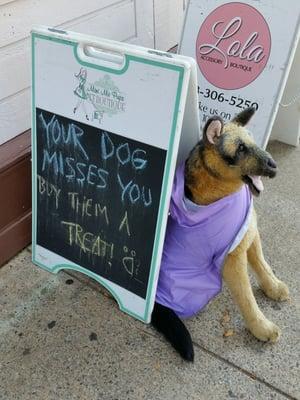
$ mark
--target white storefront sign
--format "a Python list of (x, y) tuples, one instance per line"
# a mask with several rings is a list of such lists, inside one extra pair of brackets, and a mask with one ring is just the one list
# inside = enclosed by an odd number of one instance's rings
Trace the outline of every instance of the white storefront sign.
[(219, 0), (191, 0), (188, 7), (179, 53), (193, 57), (197, 60), (198, 68), (198, 86), (200, 118), (202, 124), (210, 117), (219, 114), (226, 122), (243, 109), (251, 106), (257, 109), (256, 117), (251, 122), (249, 129), (255, 132), (255, 139), (259, 145), (266, 146), (286, 81), (297, 43), (299, 24), (300, 4), (298, 0), (288, 0), (283, 3), (272, 0), (258, 1), (252, 0), (244, 2), (226, 2)]

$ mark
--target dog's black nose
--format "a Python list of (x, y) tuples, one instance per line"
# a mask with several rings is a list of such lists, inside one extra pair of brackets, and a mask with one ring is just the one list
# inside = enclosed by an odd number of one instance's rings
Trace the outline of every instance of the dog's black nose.
[(271, 158), (270, 157), (267, 161), (267, 166), (273, 169), (276, 169), (277, 167), (277, 165), (275, 161)]

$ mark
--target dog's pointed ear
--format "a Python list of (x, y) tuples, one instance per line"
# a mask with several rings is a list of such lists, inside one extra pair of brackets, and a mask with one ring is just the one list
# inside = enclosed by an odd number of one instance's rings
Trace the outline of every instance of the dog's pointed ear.
[(254, 107), (250, 107), (237, 114), (232, 121), (234, 123), (241, 126), (245, 126), (250, 120), (254, 114), (256, 110)]
[(215, 144), (216, 139), (221, 136), (223, 129), (223, 121), (220, 117), (216, 117), (214, 118), (210, 118), (206, 123), (203, 130), (203, 137), (205, 142), (207, 142), (207, 141), (212, 144)]

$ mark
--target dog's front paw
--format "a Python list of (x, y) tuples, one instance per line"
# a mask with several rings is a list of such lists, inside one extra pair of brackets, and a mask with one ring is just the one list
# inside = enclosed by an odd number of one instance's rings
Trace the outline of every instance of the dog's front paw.
[(289, 299), (289, 290), (287, 285), (283, 282), (279, 280), (276, 280), (272, 286), (267, 287), (263, 288), (263, 290), (268, 297), (274, 300), (279, 301), (285, 301)]
[(254, 336), (258, 339), (262, 341), (269, 341), (273, 343), (277, 341), (278, 341), (279, 338), (281, 334), (279, 327), (270, 321), (266, 319), (257, 319), (257, 320), (248, 325), (248, 328)]

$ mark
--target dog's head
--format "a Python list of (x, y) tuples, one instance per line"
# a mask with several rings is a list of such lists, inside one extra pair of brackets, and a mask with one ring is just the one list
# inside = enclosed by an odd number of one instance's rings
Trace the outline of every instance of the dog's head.
[(263, 189), (263, 185), (261, 180), (261, 176), (266, 176), (271, 178), (275, 177), (277, 171), (277, 167), (275, 162), (269, 153), (258, 147), (245, 127), (255, 112), (255, 108), (247, 108), (236, 116), (233, 120), (228, 123), (224, 124), (222, 119), (218, 117), (212, 118), (207, 121), (203, 131), (203, 140), (205, 157), (204, 161), (210, 170), (224, 180), (233, 180), (231, 181), (241, 180), (247, 184), (254, 195), (258, 196)]

